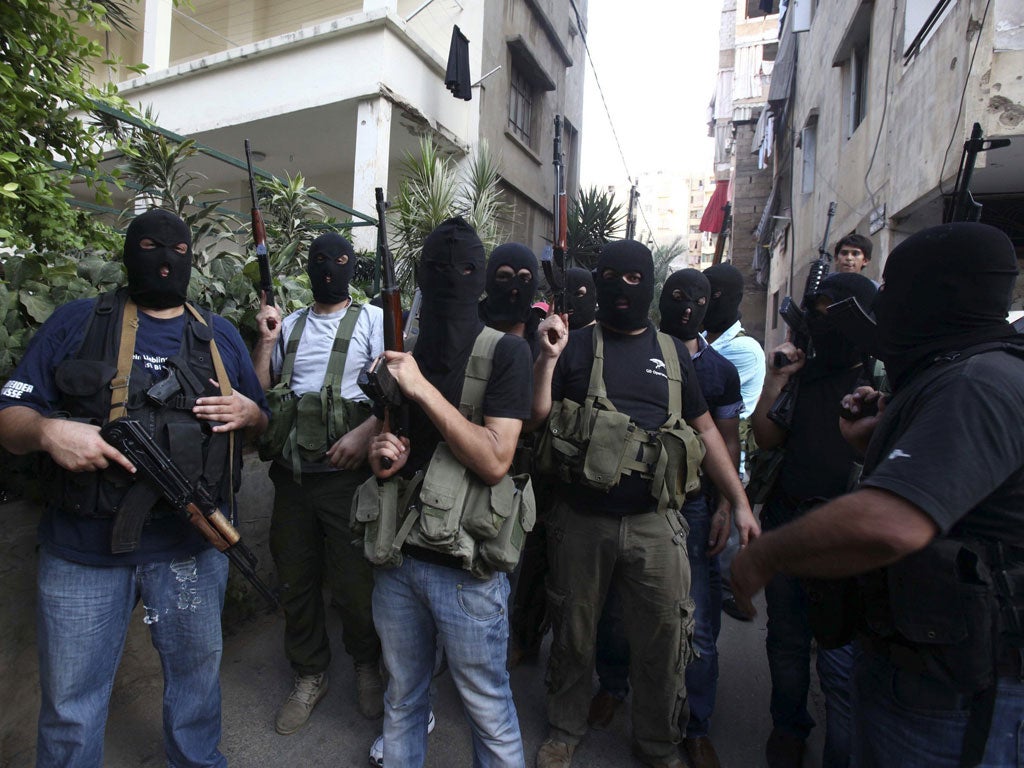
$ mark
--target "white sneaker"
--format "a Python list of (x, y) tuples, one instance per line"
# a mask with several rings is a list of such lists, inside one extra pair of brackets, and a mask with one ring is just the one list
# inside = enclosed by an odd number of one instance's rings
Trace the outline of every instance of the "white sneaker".
[[(374, 768), (383, 768), (384, 763), (383, 756), (383, 733), (376, 738), (371, 747), (369, 753), (369, 764)], [(433, 731), (436, 725), (436, 719), (432, 710), (431, 710), (428, 717), (427, 732), (429, 734)]]

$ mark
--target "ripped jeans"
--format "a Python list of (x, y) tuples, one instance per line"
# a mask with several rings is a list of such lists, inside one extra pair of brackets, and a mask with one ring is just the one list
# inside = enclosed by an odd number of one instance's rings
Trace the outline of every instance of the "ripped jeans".
[(96, 767), (103, 765), (103, 743), (110, 696), (134, 607), (141, 600), (153, 644), (160, 656), (164, 677), (163, 714), (165, 750), (168, 764), (179, 768), (228, 765), (218, 749), (221, 733), (219, 668), (222, 653), (221, 618), (228, 568), (227, 557), (209, 548), (192, 558), (134, 566), (97, 567), (72, 562), (43, 550), (39, 554), (37, 630), (42, 698), (38, 724), (37, 767), (61, 766)]

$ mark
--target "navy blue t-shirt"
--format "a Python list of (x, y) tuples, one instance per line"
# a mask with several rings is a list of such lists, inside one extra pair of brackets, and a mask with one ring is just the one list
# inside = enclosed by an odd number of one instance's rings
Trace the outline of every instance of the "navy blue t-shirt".
[[(608, 398), (619, 412), (628, 414), (633, 422), (647, 430), (657, 430), (669, 417), (668, 384), (664, 360), (654, 327), (650, 325), (641, 335), (624, 335), (603, 328), (604, 350), (604, 367), (603, 376)], [(570, 332), (568, 344), (557, 361), (552, 382), (552, 401), (568, 399), (581, 404), (586, 400), (593, 360), (593, 325)], [(624, 476), (617, 485), (606, 492), (575, 486), (569, 500), (576, 511), (620, 516), (645, 512), (654, 504), (649, 483), (636, 474)], [(682, 417), (688, 421), (705, 413), (709, 410), (697, 382), (689, 352), (681, 341), (670, 337), (675, 345), (682, 378)]]
[(698, 337), (699, 352), (691, 359), (698, 383), (713, 418), (718, 419), (739, 418), (743, 405), (739, 375), (735, 365), (718, 352), (703, 339)]
[[(66, 559), (90, 565), (132, 565), (191, 556), (207, 545), (192, 525), (176, 517), (158, 518), (144, 527), (139, 546), (134, 552), (116, 555), (110, 553), (112, 519), (88, 519), (58, 510), (52, 504), (47, 507), (39, 527), (40, 542), (51, 552)], [(96, 299), (81, 299), (58, 308), (33, 337), (24, 357), (0, 392), (0, 409), (22, 405), (48, 416), (56, 410), (60, 395), (55, 380), (57, 365), (79, 352)], [(180, 352), (186, 326), (186, 314), (170, 319), (154, 318), (140, 311), (134, 358), (135, 366), (144, 368), (158, 380), (166, 376), (165, 360)], [(246, 348), (236, 328), (219, 316), (213, 316), (214, 338), (232, 387), (256, 402), (269, 417), (269, 409)]]

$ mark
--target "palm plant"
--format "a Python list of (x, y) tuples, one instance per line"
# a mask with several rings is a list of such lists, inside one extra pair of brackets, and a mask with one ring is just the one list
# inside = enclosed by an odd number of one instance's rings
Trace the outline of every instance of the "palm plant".
[(422, 138), (418, 155), (409, 153), (402, 165), (403, 176), (397, 197), (391, 202), (388, 214), (389, 237), (395, 263), (396, 276), (404, 295), (411, 295), (414, 285), (414, 273), (426, 236), (445, 220), (454, 216), (462, 216), (476, 231), (488, 252), (503, 240), (506, 233), (503, 223), (511, 221), (513, 208), (501, 198), (499, 161), (482, 142), (462, 170), (452, 158), (444, 156), (429, 138)]
[(567, 236), (569, 262), (590, 269), (595, 268), (597, 258), (604, 244), (617, 238), (626, 220), (621, 204), (615, 202), (614, 197), (609, 191), (603, 191), (594, 186), (580, 191), (579, 195), (569, 204)]

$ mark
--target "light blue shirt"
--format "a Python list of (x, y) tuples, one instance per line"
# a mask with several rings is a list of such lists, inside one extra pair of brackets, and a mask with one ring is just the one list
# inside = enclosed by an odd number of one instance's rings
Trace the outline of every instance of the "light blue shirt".
[(764, 381), (766, 370), (765, 356), (762, 348), (756, 340), (746, 335), (740, 335), (743, 330), (739, 320), (718, 337), (710, 346), (718, 352), (735, 366), (740, 377), (741, 395), (744, 406), (741, 416), (747, 419), (752, 415), (760, 396)]

